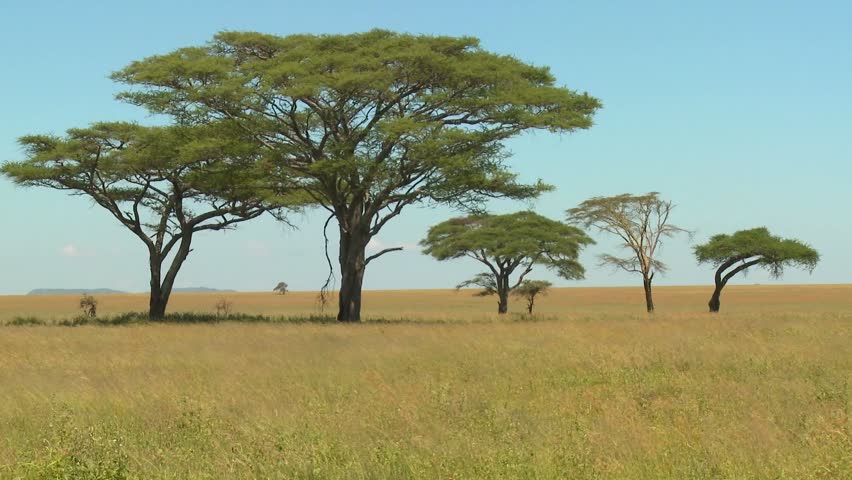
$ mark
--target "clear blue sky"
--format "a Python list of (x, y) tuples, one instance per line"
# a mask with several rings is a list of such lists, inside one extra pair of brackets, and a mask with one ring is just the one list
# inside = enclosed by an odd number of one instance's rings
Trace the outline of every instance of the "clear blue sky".
[[(563, 137), (540, 133), (512, 141), (513, 164), (525, 179), (543, 178), (559, 188), (533, 205), (542, 214), (562, 219), (564, 210), (591, 196), (658, 191), (677, 204), (673, 223), (698, 231), (694, 241), (704, 241), (711, 234), (764, 225), (777, 234), (799, 238), (820, 249), (824, 260), (812, 274), (788, 271), (784, 283), (849, 283), (852, 278), (852, 15), (851, 2), (718, 1), (714, 2), (435, 1), (427, 2), (369, 1), (147, 1), (143, 2), (4, 0), (0, 5), (0, 41), (3, 67), (0, 84), (0, 160), (22, 159), (16, 138), (27, 133), (56, 133), (97, 120), (151, 120), (145, 112), (112, 100), (118, 89), (107, 76), (133, 60), (204, 42), (219, 30), (251, 30), (277, 34), (358, 32), (378, 27), (406, 32), (477, 36), (485, 48), (551, 68), (560, 83), (600, 98), (604, 105), (592, 129)], [(147, 289), (145, 249), (137, 239), (85, 199), (47, 190), (18, 188), (0, 178), (0, 294), (19, 294), (38, 287)], [(296, 218), (297, 231), (266, 219), (245, 225), (233, 232), (200, 235), (177, 285), (266, 291), (283, 279), (295, 289), (318, 289), (325, 276), (320, 211)], [(479, 271), (478, 265), (462, 261), (438, 263), (412, 249), (372, 263), (364, 285), (370, 289), (450, 287)], [(378, 239), (383, 245), (415, 245), (429, 226), (455, 214), (447, 209), (412, 209), (389, 225)], [(668, 242), (662, 256), (672, 269), (658, 284), (707, 284), (712, 270), (694, 265), (687, 237)], [(596, 234), (600, 243), (583, 254), (589, 272), (584, 282), (557, 281), (559, 285), (637, 285), (640, 279), (595, 267), (595, 255), (612, 250), (612, 242)], [(525, 206), (500, 201), (492, 209), (505, 213)], [(753, 273), (740, 283), (770, 283), (766, 275)], [(538, 278), (556, 279), (540, 271)]]

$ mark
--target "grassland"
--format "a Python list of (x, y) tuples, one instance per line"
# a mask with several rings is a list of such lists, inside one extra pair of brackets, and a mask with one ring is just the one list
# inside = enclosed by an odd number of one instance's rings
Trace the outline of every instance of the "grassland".
[[(495, 297), (474, 297), (470, 291), (450, 290), (412, 291), (365, 291), (364, 296), (364, 315), (366, 319), (382, 319), (472, 321), (497, 319)], [(722, 300), (722, 313), (779, 313), (852, 312), (852, 285), (757, 286), (733, 286), (726, 288)], [(571, 288), (553, 289), (549, 295), (537, 301), (536, 312), (544, 317), (570, 318), (580, 316), (636, 315), (644, 310), (642, 286), (613, 288)], [(223, 298), (231, 302), (235, 311), (246, 314), (276, 316), (305, 316), (321, 314), (315, 292), (291, 292), (283, 296), (267, 292), (251, 293), (203, 293), (175, 294), (169, 304), (169, 312), (201, 312), (214, 313), (217, 301)], [(79, 295), (58, 295), (54, 296), (0, 296), (0, 325), (18, 316), (35, 316), (49, 321), (71, 318), (79, 314)], [(669, 314), (703, 314), (713, 288), (705, 286), (659, 287), (654, 289), (658, 313)], [(108, 315), (131, 311), (146, 311), (148, 299), (144, 294), (97, 295), (99, 314)], [(523, 300), (511, 299), (510, 312), (519, 314), (524, 311)], [(336, 306), (330, 303), (324, 313), (336, 313)]]
[[(532, 479), (852, 479), (852, 286), (776, 287), (731, 287), (719, 316), (703, 313), (708, 288), (658, 288), (659, 313), (652, 318), (642, 315), (641, 289), (563, 289), (542, 300), (540, 321), (495, 320), (493, 301), (453, 292), (368, 292), (365, 304), (371, 318), (408, 318), (411, 322), (352, 325), (275, 324), (137, 325), (118, 327), (0, 327), (0, 478), (55, 478)], [(269, 294), (229, 294), (235, 310), (270, 315), (315, 314), (314, 294), (296, 293), (282, 297)], [(76, 297), (0, 297), (0, 320), (33, 313), (59, 319), (75, 314)], [(102, 296), (101, 309), (106, 313), (144, 309), (144, 296)], [(219, 295), (176, 295), (174, 310), (211, 310)]]

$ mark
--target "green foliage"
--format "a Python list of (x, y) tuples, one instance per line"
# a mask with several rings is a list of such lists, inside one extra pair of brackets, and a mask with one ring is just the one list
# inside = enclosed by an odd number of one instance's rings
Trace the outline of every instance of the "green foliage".
[(498, 293), (498, 286), (493, 274), (489, 273), (479, 273), (472, 278), (461, 283), (456, 286), (457, 290), (462, 288), (477, 287), (482, 289), (475, 294), (477, 296), (490, 296)]
[[(234, 132), (223, 128), (221, 123), (195, 127), (180, 126), (145, 127), (129, 123), (95, 123), (87, 128), (67, 130), (67, 136), (31, 135), (19, 139), (28, 157), (25, 161), (0, 165), (0, 172), (20, 185), (46, 187), (88, 197), (110, 214), (145, 244), (149, 255), (151, 294), (151, 316), (161, 316), (165, 309), (176, 275), (191, 250), (193, 234), (207, 230), (224, 230), (280, 207), (280, 202), (300, 203), (297, 198), (285, 194), (292, 190), (279, 182), (269, 183), (263, 168), (266, 159), (252, 142)], [(171, 262), (163, 272), (163, 264), (169, 256)]]
[(539, 295), (543, 296), (547, 295), (549, 288), (552, 287), (552, 283), (548, 281), (538, 280), (525, 280), (512, 290), (512, 294), (525, 299), (527, 303), (527, 310), (530, 315), (532, 315), (536, 299)]
[(70, 407), (63, 405), (51, 411), (50, 429), (41, 433), (42, 438), (39, 448), (27, 453), (31, 458), (21, 466), (19, 478), (30, 480), (123, 480), (129, 478), (129, 461), (123, 436), (114, 423), (109, 421), (86, 427), (79, 425), (73, 417), (73, 413)]
[(441, 261), (465, 257), (472, 258), (495, 267), (501, 265), (513, 268), (541, 264), (553, 270), (565, 279), (581, 279), (584, 275), (584, 269), (577, 259), (581, 248), (595, 242), (579, 229), (547, 218), (530, 211), (524, 211), (511, 214), (501, 215), (482, 214), (450, 219), (430, 228), (425, 239), (420, 242), (426, 253)]
[(733, 234), (720, 234), (712, 236), (707, 243), (694, 247), (694, 253), (700, 265), (706, 263), (718, 267), (739, 262), (757, 262), (753, 265), (765, 269), (774, 277), (778, 278), (783, 275), (784, 269), (788, 267), (797, 267), (812, 271), (816, 266), (820, 258), (819, 253), (810, 246), (795, 239), (786, 239), (772, 235), (764, 226), (747, 230), (738, 231)]
[(538, 295), (546, 295), (550, 287), (552, 287), (552, 282), (541, 280), (525, 280), (513, 290), (511, 294), (527, 298), (534, 297)]
[(237, 216), (259, 209), (263, 201), (274, 196), (270, 188), (263, 189), (263, 175), (256, 165), (264, 160), (252, 144), (230, 134), (218, 125), (193, 128), (176, 126), (166, 127), (144, 127), (127, 122), (94, 123), (88, 128), (69, 129), (66, 136), (30, 135), (18, 139), (27, 156), (26, 161), (5, 163), (0, 171), (20, 185), (47, 187), (87, 196), (109, 211), (127, 227), (141, 230), (157, 230), (159, 222), (138, 224), (140, 209), (147, 209), (159, 219), (159, 215), (184, 216), (186, 222), (202, 222), (210, 219), (202, 214), (193, 216), (189, 206), (193, 204), (217, 205), (216, 214)]
[(137, 88), (120, 94), (122, 100), (195, 124), (225, 119), (254, 134), (262, 146), (274, 152), (283, 174), (297, 176), (319, 203), (333, 210), (340, 201), (350, 203), (367, 197), (369, 218), (378, 215), (381, 208), (428, 200), (470, 207), (493, 195), (525, 199), (547, 189), (544, 184), (523, 185), (504, 167), (501, 141), (528, 129), (546, 129), (562, 133), (592, 126), (591, 116), (600, 105), (596, 99), (555, 85), (555, 80), (547, 68), (528, 65), (512, 57), (497, 55), (482, 50), (475, 38), (417, 36), (378, 30), (348, 35), (294, 35), (283, 37), (250, 32), (222, 32), (204, 47), (192, 47), (134, 62), (112, 77)]
[[(580, 249), (595, 242), (579, 229), (547, 218), (530, 211), (522, 211), (517, 213), (502, 215), (481, 214), (450, 219), (430, 228), (425, 239), (420, 242), (425, 252), (440, 261), (465, 257), (474, 259), (488, 267), (488, 271), (477, 274), (474, 278), (461, 283), (456, 288), (477, 286), (482, 288), (478, 296), (498, 295), (498, 313), (507, 313), (509, 292), (521, 285), (526, 275), (532, 271), (535, 265), (543, 265), (567, 279), (582, 279), (585, 270), (578, 260)], [(516, 270), (520, 271), (515, 283), (511, 283), (510, 277)]]
[(352, 283), (361, 283), (366, 262), (362, 259), (367, 242), (408, 205), (419, 203), (439, 203), (470, 211), (481, 211), (485, 201), (497, 197), (527, 200), (553, 188), (540, 182), (522, 184), (505, 163), (507, 155), (502, 142), (525, 131), (542, 129), (562, 133), (591, 127), (593, 114), (601, 105), (595, 98), (559, 86), (547, 68), (532, 66), (512, 57), (485, 52), (474, 38), (401, 34), (382, 30), (344, 35), (294, 35), (283, 37), (251, 32), (221, 32), (206, 46), (186, 48), (136, 61), (112, 76), (132, 87), (118, 97), (155, 113), (171, 115), (183, 124), (225, 123), (234, 130), (248, 133), (269, 156), (269, 175), (282, 182), (298, 184), (316, 204), (327, 210), (338, 222), (341, 233), (341, 315), (360, 317), (354, 302)]
[(366, 243), (407, 206), (416, 203), (439, 203), (470, 211), (481, 211), (488, 198), (529, 199), (553, 188), (540, 182), (522, 184), (507, 165), (503, 141), (528, 130), (571, 131), (588, 128), (600, 104), (594, 97), (558, 86), (547, 68), (529, 65), (513, 57), (483, 51), (476, 38), (414, 35), (377, 30), (349, 35), (293, 35), (282, 37), (252, 32), (221, 32), (206, 46), (186, 48), (136, 61), (112, 76), (131, 87), (118, 97), (158, 114), (171, 115), (182, 124), (198, 125), (223, 122), (235, 131), (246, 132), (270, 158), (270, 175), (283, 183), (295, 182), (313, 201), (337, 220), (340, 230), (340, 320), (358, 320), (360, 305), (355, 299), (367, 264), (390, 249), (364, 259)]

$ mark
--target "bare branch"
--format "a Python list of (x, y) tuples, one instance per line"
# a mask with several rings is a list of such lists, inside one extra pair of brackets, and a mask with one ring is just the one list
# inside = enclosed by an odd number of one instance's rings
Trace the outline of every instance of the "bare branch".
[(394, 247), (390, 248), (387, 248), (382, 250), (377, 253), (370, 256), (366, 258), (365, 263), (365, 265), (369, 264), (371, 261), (387, 253), (393, 252), (396, 251), (401, 251), (405, 248), (401, 247)]

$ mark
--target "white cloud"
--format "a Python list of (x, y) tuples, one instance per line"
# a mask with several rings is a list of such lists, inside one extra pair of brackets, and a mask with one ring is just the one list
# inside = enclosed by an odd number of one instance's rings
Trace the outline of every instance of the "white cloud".
[(387, 248), (384, 243), (379, 240), (378, 238), (374, 237), (373, 236), (365, 248), (369, 251), (378, 251)]
[(77, 257), (81, 256), (79, 249), (73, 244), (67, 244), (61, 248), (59, 252), (61, 256), (68, 257)]
[(402, 247), (404, 251), (420, 251), (420, 247), (416, 243), (404, 242), (397, 243), (393, 244), (386, 244), (374, 236), (369, 242), (366, 247), (367, 251), (372, 252), (377, 252), (387, 248), (393, 248)]

